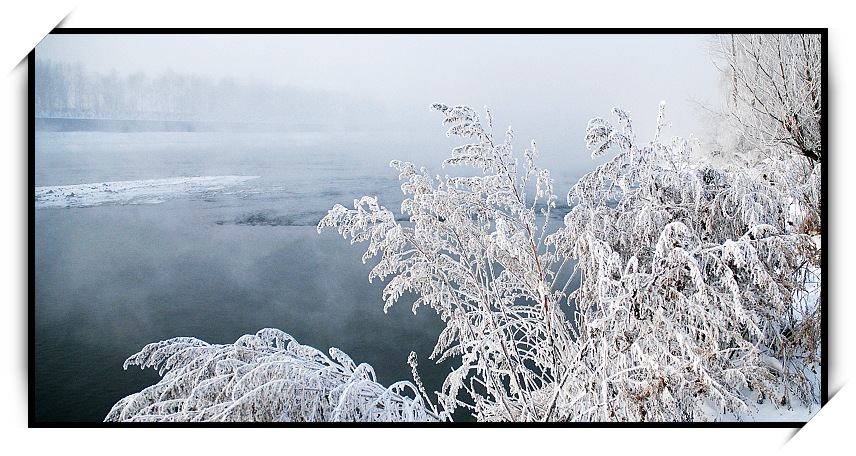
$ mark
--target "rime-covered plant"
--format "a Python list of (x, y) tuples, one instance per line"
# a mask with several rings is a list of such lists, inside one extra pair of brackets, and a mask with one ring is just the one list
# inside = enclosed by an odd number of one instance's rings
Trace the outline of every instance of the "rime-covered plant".
[(355, 201), (353, 210), (337, 204), (319, 224), (318, 229), (331, 225), (352, 242), (369, 241), (363, 261), (375, 256), (381, 257), (369, 277), (389, 280), (384, 290), (385, 310), (408, 291), (418, 294), (412, 310), (425, 305), (434, 309), (446, 324), (430, 357), (438, 362), (454, 356), (461, 362), (448, 376), (438, 393), (441, 406), (450, 414), (459, 406), (471, 408), (476, 419), (518, 421), (547, 419), (553, 412), (557, 381), (567, 369), (567, 354), (573, 350), (567, 319), (558, 307), (564, 296), (556, 283), (559, 269), (558, 257), (545, 247), (546, 225), (555, 202), (550, 174), (534, 165), (537, 148), (533, 142), (520, 163), (512, 150), (512, 131), (509, 127), (502, 142), (494, 141), (490, 112), (486, 109), (487, 120), (484, 124), (475, 111), (467, 107), (436, 104), (431, 108), (443, 114), (448, 136), (457, 136), (472, 141), (455, 148), (442, 167), (455, 169), (456, 175), (440, 177), (406, 162), (394, 161), (390, 165), (399, 171), (405, 197), (400, 210), (409, 217), (408, 222), (397, 222), (394, 214), (369, 196)]
[[(770, 400), (789, 405), (792, 397), (808, 405), (816, 401), (820, 391), (814, 374), (819, 358), (820, 301), (812, 285), (817, 283), (818, 249), (812, 237), (793, 229), (790, 193), (743, 170), (723, 170), (690, 161), (691, 143), (678, 138), (663, 142), (664, 108), (661, 104), (654, 140), (638, 147), (629, 114), (617, 109), (618, 129), (602, 118), (590, 120), (585, 141), (595, 157), (617, 149), (617, 155), (572, 186), (567, 199), (572, 209), (557, 232), (548, 235), (546, 221), (554, 201), (549, 173), (534, 166), (534, 143), (521, 166), (512, 154), (510, 129), (503, 144), (493, 142), (489, 111), (486, 129), (471, 108), (435, 104), (451, 134), (476, 141), (455, 148), (443, 166), (468, 165), (478, 173), (474, 176), (440, 178), (408, 163), (396, 162), (407, 198), (401, 206), (410, 221), (401, 223), (373, 198), (356, 199), (353, 210), (337, 204), (318, 226), (335, 226), (343, 236), (370, 243), (363, 260), (381, 256), (369, 278), (390, 278), (383, 294), (389, 307), (408, 290), (419, 295), (413, 309), (427, 303), (447, 322), (431, 358), (459, 357), (461, 365), (450, 373), (439, 393), (440, 404), (449, 414), (458, 406), (467, 406), (479, 420), (664, 421), (706, 420), (720, 413), (751, 413), (750, 402)], [(571, 263), (582, 284), (569, 295), (560, 270)], [(565, 301), (576, 316), (572, 325), (559, 308)]]
[(823, 157), (822, 142), (823, 99), (822, 94), (822, 40), (819, 34), (731, 34), (715, 36), (714, 55), (724, 64), (722, 69), (729, 82), (728, 108), (744, 133), (759, 147), (773, 147), (781, 145), (791, 148), (813, 161), (821, 162)]
[(377, 383), (372, 367), (366, 364), (356, 365), (350, 357), (339, 349), (331, 348), (328, 356), (314, 348), (300, 344), (289, 335), (279, 330), (267, 328), (252, 335), (244, 335), (233, 344), (213, 345), (192, 337), (179, 337), (148, 345), (125, 361), (124, 367), (136, 365), (158, 369), (162, 379), (156, 384), (122, 399), (113, 406), (105, 421), (207, 422), (211, 421), (250, 422), (354, 421), (359, 422), (390, 421), (438, 421), (442, 418), (426, 406), (414, 385), (405, 381), (395, 383), (388, 388)]
[[(125, 363), (160, 368), (162, 381), (116, 403), (106, 420), (432, 421), (448, 419), (461, 406), (483, 421), (704, 421), (726, 413), (751, 417), (752, 403), (769, 401), (788, 407), (794, 399), (809, 405), (818, 402), (821, 323), (819, 235), (806, 234), (804, 217), (794, 209), (794, 189), (762, 176), (765, 169), (798, 174), (802, 169), (787, 160), (761, 166), (720, 168), (691, 159), (692, 142), (676, 138), (663, 141), (664, 104), (660, 108), (653, 140), (640, 147), (627, 112), (616, 109), (617, 127), (601, 117), (589, 122), (585, 139), (594, 156), (616, 153), (611, 159), (580, 179), (567, 194), (570, 210), (557, 232), (547, 232), (556, 198), (550, 173), (535, 166), (536, 144), (524, 152), (522, 164), (512, 151), (510, 127), (501, 143), (494, 140), (489, 110), (485, 124), (470, 107), (435, 104), (450, 135), (468, 139), (442, 163), (453, 175), (439, 176), (405, 162), (394, 161), (405, 197), (400, 210), (409, 217), (402, 223), (373, 197), (356, 199), (352, 210), (336, 204), (320, 222), (317, 228), (334, 227), (347, 239), (369, 243), (362, 261), (379, 257), (368, 278), (388, 280), (384, 290), (385, 310), (409, 292), (417, 296), (412, 309), (432, 307), (446, 324), (430, 357), (438, 362), (451, 358), (456, 365), (436, 393), (438, 412), (418, 377), (416, 355), (408, 359), (416, 383), (398, 382), (387, 388), (377, 384), (371, 366), (354, 364), (343, 352), (332, 348), (329, 357), (279, 331), (267, 329), (229, 345), (211, 345), (193, 338), (178, 338), (149, 345)], [(579, 277), (579, 288), (568, 290), (574, 277)]]
[(822, 37), (818, 34), (728, 34), (715, 36), (712, 41), (713, 56), (718, 63), (729, 92), (724, 105), (732, 125), (759, 159), (750, 164), (758, 171), (756, 177), (787, 189), (793, 199), (791, 208), (798, 216), (797, 224), (804, 232), (817, 233), (821, 232), (821, 166), (824, 158), (823, 143), (823, 90)]
[(818, 400), (819, 386), (808, 371), (819, 364), (820, 303), (817, 294), (806, 293), (818, 265), (818, 250), (811, 236), (795, 232), (789, 222), (789, 195), (767, 181), (755, 179), (744, 170), (730, 171), (695, 165), (689, 160), (691, 143), (676, 137), (665, 143), (661, 138), (664, 120), (662, 103), (653, 142), (643, 147), (637, 146), (629, 114), (616, 109), (618, 128), (601, 118), (590, 120), (585, 140), (595, 156), (617, 149), (616, 156), (574, 184), (567, 197), (572, 208), (562, 228), (548, 239), (560, 254), (575, 257), (582, 284), (569, 297), (576, 310), (574, 340), (580, 355), (569, 363), (572, 380), (565, 385), (562, 397), (583, 399), (559, 403), (560, 415), (582, 420), (611, 421), (682, 421), (707, 419), (711, 407), (718, 412), (749, 412), (749, 400), (771, 400), (788, 405), (793, 397), (808, 405)]

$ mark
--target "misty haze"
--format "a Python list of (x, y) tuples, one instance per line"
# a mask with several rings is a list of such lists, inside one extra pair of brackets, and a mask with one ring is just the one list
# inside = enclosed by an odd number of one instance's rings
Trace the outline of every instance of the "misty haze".
[(631, 113), (642, 141), (653, 135), (659, 102), (666, 99), (666, 118), (675, 125), (668, 133), (705, 138), (699, 105), (718, 101), (717, 72), (699, 35), (92, 35), (51, 33), (35, 50), (35, 266), (35, 422), (103, 421), (115, 402), (160, 380), (155, 369), (123, 369), (123, 361), (147, 344), (179, 336), (193, 336), (210, 343), (227, 344), (263, 328), (280, 328), (304, 344), (323, 350), (337, 346), (358, 362), (372, 365), (382, 385), (411, 378), (410, 350), (418, 354), (420, 378), (429, 390), (439, 389), (453, 365), (449, 360), (436, 364), (428, 359), (445, 324), (430, 307), (410, 312), (415, 296), (406, 295), (384, 314), (383, 282), (366, 280), (377, 258), (362, 262), (365, 245), (354, 245), (331, 229), (317, 232), (316, 226), (336, 203), (351, 207), (355, 198), (373, 196), (401, 220), (402, 189), (392, 159), (427, 167), (430, 176), (453, 173), (440, 165), (461, 138), (447, 138), (442, 115), (428, 109), (433, 102), (490, 107), (496, 136), (513, 127), (515, 150), (524, 151), (534, 139), (540, 152), (539, 163), (550, 170), (558, 196), (549, 224), (558, 226), (570, 209), (564, 192), (605, 158), (592, 159), (584, 139), (588, 119), (608, 115), (615, 105)]
[[(228, 188), (112, 203), (61, 194), (65, 208), (36, 211), (36, 421), (102, 421), (113, 402), (157, 380), (155, 371), (122, 370), (122, 361), (149, 342), (188, 334), (213, 343), (225, 343), (264, 327), (282, 328), (303, 343), (322, 348), (335, 346), (376, 368), (383, 384), (410, 377), (407, 355), (411, 349), (426, 360), (444, 323), (428, 308), (413, 316), (408, 305), (396, 305), (384, 316), (381, 282), (368, 283), (359, 250), (331, 232), (315, 233), (315, 226), (331, 206), (364, 195), (378, 196), (383, 205), (395, 210), (403, 199), (390, 159), (411, 160), (441, 174), (440, 161), (457, 142), (443, 137), (445, 129), (427, 107), (434, 102), (489, 104), (499, 121), (512, 125), (525, 142), (536, 139), (552, 172), (565, 188), (594, 165), (583, 146), (583, 128), (589, 116), (609, 111), (622, 93), (645, 90), (644, 84), (686, 87), (689, 77), (667, 82), (668, 72), (650, 71), (631, 89), (620, 74), (645, 70), (637, 63), (680, 53), (703, 81), (715, 78), (699, 37), (646, 37), (600, 36), (525, 36), (121, 35), (48, 35), (36, 50), (36, 127), (35, 186), (39, 188), (201, 176), (260, 176)], [(711, 95), (701, 83), (697, 91), (683, 89), (674, 93), (675, 111), (692, 112), (689, 100)], [(620, 98), (644, 108), (640, 122), (651, 120), (660, 96)], [(440, 385), (447, 369), (426, 361), (419, 367), (426, 383)]]

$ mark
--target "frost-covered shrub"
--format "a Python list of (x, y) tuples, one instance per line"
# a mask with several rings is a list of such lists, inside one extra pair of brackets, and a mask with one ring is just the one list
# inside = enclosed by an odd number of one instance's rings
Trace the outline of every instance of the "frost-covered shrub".
[(157, 369), (163, 378), (156, 384), (122, 399), (113, 406), (105, 421), (204, 422), (208, 421), (275, 422), (310, 421), (439, 421), (440, 417), (426, 407), (415, 386), (408, 382), (398, 382), (387, 388), (377, 383), (373, 368), (366, 364), (356, 365), (348, 355), (336, 348), (329, 349), (330, 358), (315, 348), (300, 344), (289, 335), (279, 330), (267, 328), (252, 335), (244, 335), (233, 344), (213, 345), (192, 337), (180, 337), (148, 345), (125, 361), (124, 367), (135, 365)]
[(728, 89), (727, 108), (740, 132), (752, 143), (762, 149), (783, 146), (815, 162), (823, 162), (823, 60), (823, 43), (821, 34), (724, 34), (713, 37), (712, 54), (724, 74)]
[[(458, 406), (469, 407), (478, 420), (668, 421), (705, 420), (718, 413), (750, 413), (749, 402), (772, 398), (785, 405), (794, 396), (806, 404), (817, 401), (818, 384), (806, 370), (817, 366), (819, 347), (819, 295), (805, 292), (808, 278), (816, 272), (818, 252), (813, 239), (790, 226), (789, 194), (745, 171), (701, 166), (689, 160), (692, 143), (677, 138), (661, 142), (665, 108), (661, 107), (654, 139), (644, 147), (637, 146), (629, 114), (617, 109), (618, 130), (604, 119), (592, 119), (585, 138), (595, 157), (617, 148), (617, 156), (582, 178), (567, 194), (571, 210), (558, 232), (548, 235), (546, 228), (554, 198), (549, 173), (534, 166), (535, 146), (526, 152), (522, 168), (512, 153), (510, 128), (504, 143), (493, 141), (489, 111), (486, 126), (470, 107), (437, 105), (451, 134), (476, 141), (455, 148), (443, 166), (470, 166), (478, 174), (464, 177), (434, 176), (408, 163), (395, 162), (407, 197), (401, 208), (410, 221), (401, 223), (373, 198), (356, 199), (352, 210), (337, 204), (318, 226), (334, 226), (353, 242), (370, 241), (364, 259), (381, 256), (369, 278), (391, 278), (383, 294), (389, 307), (407, 290), (419, 295), (413, 309), (427, 303), (447, 322), (431, 358), (460, 357), (460, 366), (449, 374), (437, 396), (449, 414)], [(567, 296), (567, 281), (559, 281), (561, 268), (572, 263), (582, 285)], [(558, 307), (566, 301), (575, 317), (571, 324)]]
[(691, 144), (678, 138), (662, 143), (663, 111), (662, 104), (655, 137), (647, 146), (637, 147), (629, 115), (616, 109), (620, 130), (601, 118), (589, 122), (586, 139), (596, 156), (616, 147), (616, 157), (582, 178), (568, 193), (571, 211), (565, 218), (565, 226), (547, 239), (560, 253), (577, 259), (582, 285), (569, 296), (577, 308), (575, 342), (584, 354), (571, 364), (574, 373), (563, 394), (569, 398), (584, 396), (564, 413), (572, 419), (597, 420), (706, 420), (710, 406), (719, 412), (748, 412), (747, 402), (771, 397), (784, 405), (794, 396), (807, 405), (818, 399), (819, 385), (803, 370), (815, 367), (819, 359), (819, 297), (806, 298), (806, 282), (819, 265), (817, 247), (810, 236), (795, 232), (789, 224), (789, 195), (767, 181), (755, 179), (745, 170), (724, 170), (694, 165), (688, 158)]
[[(489, 110), (485, 124), (469, 107), (434, 104), (450, 134), (469, 140), (442, 163), (453, 175), (440, 176), (406, 162), (393, 161), (406, 196), (400, 210), (408, 219), (401, 222), (372, 196), (354, 200), (353, 210), (336, 204), (320, 222), (317, 228), (334, 227), (352, 242), (369, 242), (362, 261), (379, 257), (368, 278), (385, 280), (385, 310), (409, 292), (417, 295), (412, 311), (428, 305), (446, 324), (430, 357), (437, 362), (452, 358), (456, 366), (435, 393), (437, 408), (418, 376), (415, 353), (408, 360), (416, 383), (397, 382), (388, 389), (376, 383), (371, 366), (357, 365), (341, 352), (331, 348), (332, 359), (276, 330), (266, 330), (221, 347), (188, 337), (148, 345), (125, 363), (161, 368), (162, 381), (117, 403), (106, 420), (277, 420), (424, 421), (449, 419), (462, 406), (480, 421), (683, 421), (714, 419), (722, 414), (751, 415), (752, 402), (813, 404), (818, 401), (821, 321), (819, 239), (794, 224), (793, 189), (757, 175), (766, 168), (717, 167), (690, 159), (693, 143), (676, 138), (663, 142), (664, 105), (660, 109), (654, 140), (639, 147), (628, 114), (616, 109), (618, 128), (600, 117), (589, 122), (585, 141), (595, 157), (615, 150), (615, 156), (579, 180), (568, 192), (569, 211), (557, 232), (548, 232), (556, 199), (551, 174), (535, 165), (537, 150), (533, 142), (520, 162), (513, 152), (510, 127), (501, 143), (494, 140)], [(767, 164), (785, 174), (793, 160)], [(579, 288), (568, 289), (578, 276)]]
[(430, 358), (438, 362), (455, 356), (461, 364), (449, 374), (438, 393), (440, 403), (450, 415), (460, 405), (471, 409), (478, 420), (542, 420), (549, 412), (556, 383), (566, 369), (564, 359), (573, 350), (567, 321), (558, 306), (563, 295), (556, 287), (558, 257), (545, 248), (546, 224), (555, 202), (550, 173), (535, 166), (536, 145), (525, 151), (522, 164), (512, 152), (512, 130), (508, 128), (504, 142), (494, 142), (489, 110), (486, 125), (469, 107), (435, 104), (431, 108), (442, 113), (450, 135), (474, 141), (455, 148), (442, 166), (456, 169), (457, 175), (433, 176), (424, 168), (417, 169), (412, 163), (393, 161), (390, 165), (399, 171), (405, 199), (400, 208), (410, 221), (398, 222), (391, 211), (379, 205), (375, 198), (365, 197), (355, 201), (353, 210), (337, 204), (319, 224), (319, 229), (332, 225), (353, 242), (370, 241), (363, 261), (378, 255), (380, 259), (369, 278), (390, 279), (384, 291), (387, 309), (407, 291), (419, 295), (412, 308), (428, 305), (447, 323)]
[(727, 34), (714, 36), (711, 43), (712, 55), (721, 71), (728, 93), (724, 106), (731, 130), (739, 135), (742, 150), (736, 152), (756, 157), (748, 162), (746, 166), (756, 172), (756, 178), (765, 180), (791, 193), (790, 205), (794, 225), (803, 232), (816, 234), (822, 232), (821, 213), (821, 165), (824, 159), (823, 142), (823, 40), (820, 34)]

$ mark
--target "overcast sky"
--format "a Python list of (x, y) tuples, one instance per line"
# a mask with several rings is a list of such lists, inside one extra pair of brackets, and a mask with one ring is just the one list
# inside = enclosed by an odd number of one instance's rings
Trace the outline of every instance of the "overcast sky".
[(539, 141), (539, 148), (576, 148), (575, 156), (587, 157), (582, 137), (586, 122), (594, 116), (611, 117), (610, 110), (614, 105), (631, 112), (641, 140), (649, 141), (660, 99), (667, 101), (667, 116), (674, 124), (673, 134), (700, 133), (691, 99), (718, 104), (717, 71), (706, 52), (703, 35), (613, 34), (585, 35), (523, 34), (403, 35), (398, 34), (174, 35), (84, 35), (60, 34), (48, 35), (36, 48), (36, 58), (83, 63), (88, 70), (105, 73), (116, 70), (123, 76), (141, 70), (153, 76), (169, 70), (218, 78), (260, 79), (273, 84), (334, 90), (372, 98), (415, 118), (417, 124), (437, 121), (439, 115), (427, 113), (431, 102), (490, 107), (501, 132), (511, 123), (518, 135)]

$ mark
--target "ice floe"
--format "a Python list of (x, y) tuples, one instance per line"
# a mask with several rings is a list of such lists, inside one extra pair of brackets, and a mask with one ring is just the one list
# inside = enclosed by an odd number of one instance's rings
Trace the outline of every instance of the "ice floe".
[(53, 208), (86, 207), (113, 204), (155, 204), (179, 197), (224, 191), (232, 187), (240, 185), (259, 176), (196, 176), (192, 177), (178, 177), (158, 179), (126, 181), (35, 187), (35, 209)]

